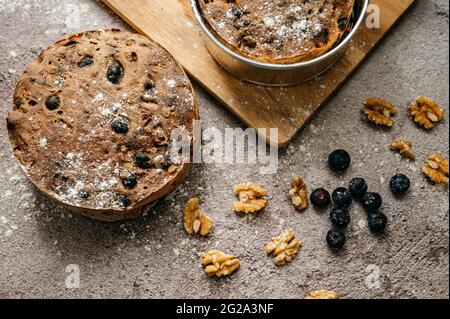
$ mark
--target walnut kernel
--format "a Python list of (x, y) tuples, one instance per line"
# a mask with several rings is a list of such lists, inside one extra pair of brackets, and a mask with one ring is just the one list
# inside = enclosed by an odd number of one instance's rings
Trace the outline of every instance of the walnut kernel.
[(411, 141), (403, 140), (399, 140), (391, 143), (389, 146), (391, 150), (398, 152), (404, 157), (411, 159), (415, 159), (416, 157), (415, 153), (412, 151), (411, 146), (412, 148), (412, 143)]
[(305, 295), (305, 299), (338, 299), (338, 294), (332, 291), (320, 290), (309, 294), (306, 297)]
[(292, 187), (289, 193), (291, 197), (292, 201), (294, 205), (297, 210), (302, 211), (308, 208), (309, 203), (308, 202), (308, 195), (306, 183), (299, 177), (294, 177), (292, 180), (291, 185)]
[(214, 250), (207, 253), (202, 256), (202, 265), (206, 268), (204, 269), (209, 278), (215, 275), (220, 278), (220, 277), (229, 275), (233, 272), (239, 267), (240, 263), (239, 259), (232, 256), (224, 253), (217, 250)]
[(429, 156), (425, 164), (422, 168), (423, 173), (433, 182), (439, 184), (449, 184), (449, 161), (444, 159), (442, 155), (434, 154)]
[(410, 109), (411, 115), (414, 121), (426, 129), (432, 129), (436, 123), (441, 121), (444, 117), (444, 110), (439, 107), (437, 103), (429, 98), (421, 96), (417, 98), (416, 97), (416, 101), (410, 105)]
[(363, 114), (365, 114), (368, 120), (378, 125), (386, 126), (390, 127), (394, 125), (395, 122), (390, 118), (396, 114), (397, 110), (395, 106), (391, 103), (387, 101), (383, 100), (379, 98), (368, 98), (364, 103), (365, 107), (362, 110)]
[(198, 198), (193, 198), (188, 201), (185, 208), (184, 217), (184, 226), (187, 232), (191, 235), (198, 233), (202, 236), (207, 236), (211, 229), (213, 222), (210, 218), (199, 209), (199, 204), (200, 202)]
[(300, 240), (296, 238), (294, 232), (291, 230), (285, 230), (280, 236), (272, 238), (271, 242), (268, 243), (265, 249), (266, 253), (274, 256), (273, 261), (277, 266), (281, 266), (289, 262), (297, 255), (298, 251), (302, 244)]
[(249, 182), (235, 186), (234, 191), (235, 195), (239, 197), (239, 201), (233, 203), (233, 211), (241, 213), (254, 213), (260, 211), (267, 205), (267, 201), (266, 197), (267, 195), (267, 191), (261, 187), (253, 183)]

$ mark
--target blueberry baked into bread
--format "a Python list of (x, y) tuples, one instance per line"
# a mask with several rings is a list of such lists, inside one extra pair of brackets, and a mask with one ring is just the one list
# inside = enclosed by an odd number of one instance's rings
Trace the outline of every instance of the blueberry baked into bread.
[(17, 85), (14, 95), (14, 106), (7, 118), (7, 126), (14, 153), (30, 180), (43, 192), (57, 202), (74, 211), (102, 221), (114, 221), (138, 217), (142, 207), (170, 193), (181, 181), (189, 169), (189, 159), (176, 164), (170, 160), (171, 133), (174, 128), (184, 128), (193, 137), (194, 120), (198, 118), (198, 110), (192, 86), (183, 70), (168, 52), (157, 44), (140, 35), (114, 29), (80, 33), (58, 42), (42, 52), (39, 56), (26, 70)]
[(248, 58), (262, 62), (280, 64), (286, 64), (306, 61), (323, 55), (335, 46), (348, 30), (353, 12), (354, 0), (220, 0), (197, 0), (203, 18), (210, 29), (224, 44), (234, 51)]

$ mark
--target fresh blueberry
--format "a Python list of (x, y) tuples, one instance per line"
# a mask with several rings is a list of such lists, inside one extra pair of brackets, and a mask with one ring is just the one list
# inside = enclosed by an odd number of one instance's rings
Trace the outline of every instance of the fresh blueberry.
[(123, 186), (128, 189), (131, 189), (137, 186), (138, 182), (138, 178), (136, 175), (132, 174), (127, 177), (122, 179)]
[(142, 169), (148, 169), (152, 167), (152, 162), (150, 158), (147, 154), (138, 152), (135, 156), (135, 160), (136, 166)]
[(119, 84), (120, 80), (123, 78), (124, 74), (124, 70), (123, 66), (120, 62), (116, 61), (113, 61), (110, 65), (107, 72), (107, 78), (111, 83), (115, 84)]
[(342, 207), (346, 208), (349, 207), (352, 202), (352, 197), (350, 191), (345, 188), (341, 187), (333, 191), (332, 197), (333, 201), (337, 207)]
[(336, 150), (329, 155), (329, 160), (328, 160), (330, 168), (334, 171), (338, 172), (342, 172), (346, 170), (347, 170), (351, 163), (351, 158), (348, 152), (344, 150)]
[(337, 250), (342, 249), (346, 242), (346, 237), (344, 232), (342, 230), (335, 228), (333, 228), (327, 233), (326, 240), (329, 246), (333, 249)]
[(406, 193), (409, 189), (411, 185), (411, 183), (409, 179), (406, 175), (402, 174), (398, 174), (394, 176), (393, 176), (390, 181), (390, 188), (393, 194), (402, 194)]
[(56, 95), (51, 95), (47, 100), (45, 104), (47, 108), (47, 109), (52, 111), (58, 109), (60, 105), (61, 101), (59, 97)]
[(375, 212), (371, 212), (368, 217), (368, 226), (371, 231), (375, 233), (379, 233), (384, 231), (386, 229), (388, 221), (387, 217), (382, 213), (377, 211)]
[(378, 210), (381, 207), (382, 203), (382, 198), (380, 194), (372, 192), (367, 192), (363, 197), (361, 203), (364, 209), (365, 209), (370, 212)]
[(330, 214), (330, 219), (333, 224), (337, 227), (345, 227), (349, 224), (351, 219), (350, 216), (349, 211), (345, 208), (340, 208), (336, 207), (335, 209), (334, 207)]
[(116, 133), (121, 134), (127, 134), (129, 131), (129, 127), (127, 123), (124, 119), (120, 118), (117, 118), (113, 120), (111, 124), (111, 127)]
[(310, 196), (310, 200), (314, 207), (320, 208), (324, 208), (328, 206), (329, 205), (331, 201), (331, 197), (329, 192), (323, 188), (320, 188), (313, 191)]
[(349, 185), (349, 189), (352, 195), (355, 199), (361, 199), (367, 191), (368, 190), (368, 186), (364, 178), (355, 178), (350, 181)]

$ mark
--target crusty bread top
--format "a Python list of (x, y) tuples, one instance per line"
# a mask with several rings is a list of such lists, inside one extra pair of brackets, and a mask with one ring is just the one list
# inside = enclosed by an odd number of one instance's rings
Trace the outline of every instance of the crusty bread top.
[(249, 58), (263, 62), (284, 64), (305, 61), (319, 56), (330, 50), (341, 38), (346, 31), (351, 18), (354, 0), (197, 0), (204, 19), (214, 33), (230, 48)]
[(185, 173), (185, 163), (171, 163), (170, 158), (170, 136), (173, 128), (185, 128), (192, 136), (194, 119), (198, 116), (192, 87), (185, 73), (169, 53), (155, 43), (142, 36), (118, 30), (100, 30), (84, 32), (58, 42), (44, 51), (26, 70), (17, 85), (14, 96), (14, 106), (7, 119), (7, 125), (14, 152), (29, 177), (36, 186), (53, 198), (68, 206), (91, 210), (125, 211), (134, 209), (174, 180), (180, 172)]

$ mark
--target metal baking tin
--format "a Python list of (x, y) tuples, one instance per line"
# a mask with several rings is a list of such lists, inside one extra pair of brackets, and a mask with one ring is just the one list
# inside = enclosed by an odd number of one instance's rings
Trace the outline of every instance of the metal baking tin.
[(210, 29), (204, 20), (200, 11), (197, 0), (191, 0), (191, 5), (195, 16), (202, 30), (203, 38), (206, 46), (215, 60), (236, 77), (242, 80), (257, 84), (269, 86), (286, 86), (298, 84), (311, 79), (325, 72), (337, 62), (338, 62), (345, 52), (364, 20), (366, 11), (369, 4), (369, 0), (355, 0), (351, 29), (333, 49), (321, 56), (308, 61), (291, 64), (282, 64), (264, 63), (250, 59), (232, 50), (222, 43)]

